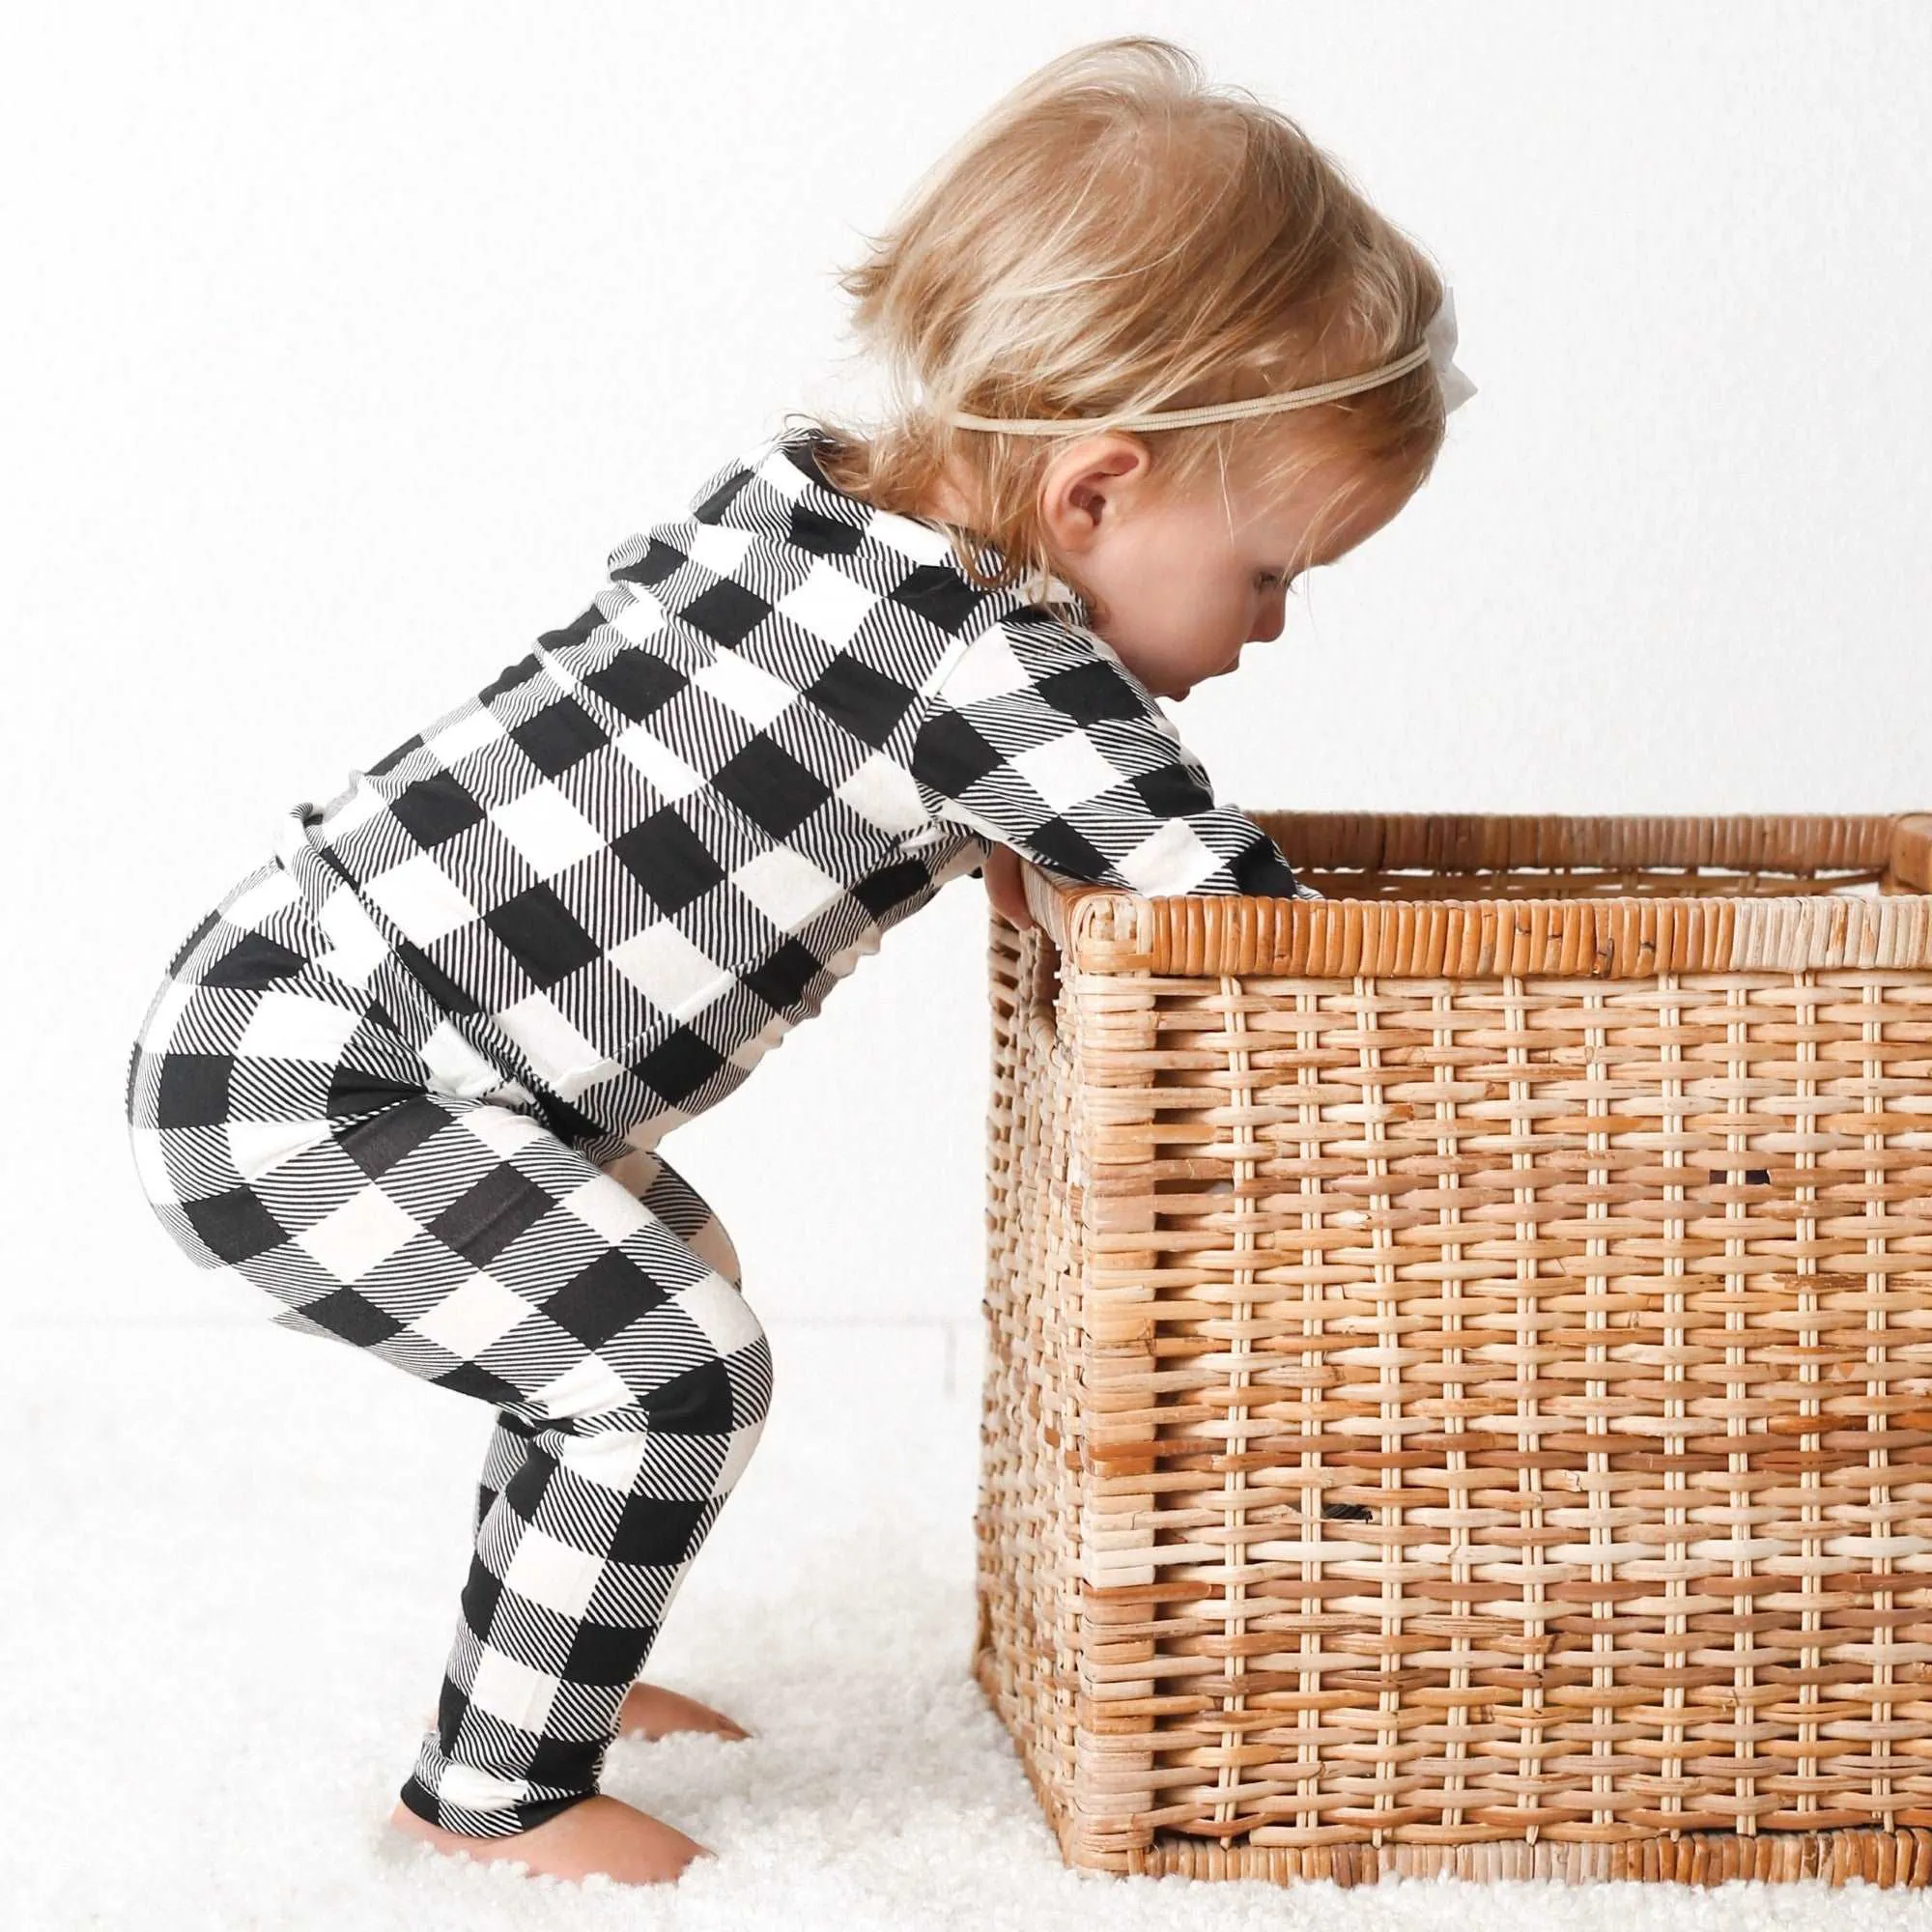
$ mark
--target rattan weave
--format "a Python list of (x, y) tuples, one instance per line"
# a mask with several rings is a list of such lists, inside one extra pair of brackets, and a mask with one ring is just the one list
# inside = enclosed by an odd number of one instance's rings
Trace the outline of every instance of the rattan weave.
[(1117, 1871), (1358, 1881), (1389, 1871), (1715, 1881), (1735, 1876), (1932, 1884), (1932, 817), (1556, 818), (1258, 814), (1321, 900), (1139, 897), (1025, 875), (1033, 931), (991, 919), (993, 1049), (977, 1675), (1009, 1730), (1069, 1863)]

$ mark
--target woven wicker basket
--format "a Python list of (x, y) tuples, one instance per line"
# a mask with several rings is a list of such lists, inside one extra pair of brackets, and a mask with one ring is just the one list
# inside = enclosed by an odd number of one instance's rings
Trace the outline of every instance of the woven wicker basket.
[(1260, 814), (1323, 902), (1209, 896), (1152, 900), (1025, 875), (1034, 931), (993, 918), (989, 1254), (976, 1673), (1009, 1730), (1069, 1863), (1113, 1871), (1355, 1881), (1394, 1872), (1719, 1881), (1732, 1876), (1932, 1883), (1932, 817), (1536, 818)]

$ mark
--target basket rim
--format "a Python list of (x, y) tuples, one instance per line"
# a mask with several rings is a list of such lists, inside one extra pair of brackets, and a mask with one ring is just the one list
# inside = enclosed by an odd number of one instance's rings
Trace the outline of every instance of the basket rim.
[(1021, 867), (1027, 906), (1056, 948), (1080, 971), (1185, 976), (1641, 979), (1663, 973), (1790, 973), (1814, 970), (1932, 971), (1932, 813), (1695, 816), (1321, 812), (1254, 810), (1251, 815), (1280, 842), (1296, 868), (1495, 872), (1559, 867), (1716, 867), (1792, 878), (1819, 870), (1882, 871), (1901, 888), (1862, 900), (1826, 892), (1759, 898), (1730, 895), (1376, 898), (1186, 895), (1156, 898), (1059, 878), (1027, 862)]

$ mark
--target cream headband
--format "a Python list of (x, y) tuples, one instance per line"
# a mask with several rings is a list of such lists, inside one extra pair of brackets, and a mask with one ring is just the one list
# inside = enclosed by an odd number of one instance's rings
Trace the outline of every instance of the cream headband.
[(1052, 435), (1082, 427), (1137, 428), (1176, 428), (1308, 407), (1378, 385), (1427, 362), (1435, 366), (1443, 388), (1445, 413), (1454, 411), (1477, 389), (1453, 359), (1457, 339), (1453, 294), (1445, 288), (1441, 304), (1427, 327), (1422, 343), (1400, 358), (1374, 370), (1299, 389), (1211, 406), (1129, 415), (1049, 418), (995, 418), (952, 412), (944, 419), (961, 428), (1025, 435)]

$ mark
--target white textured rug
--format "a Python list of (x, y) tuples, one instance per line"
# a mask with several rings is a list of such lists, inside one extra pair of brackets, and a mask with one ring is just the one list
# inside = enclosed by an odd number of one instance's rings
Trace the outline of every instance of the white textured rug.
[(1932, 1897), (1865, 1887), (1731, 1885), (1720, 1889), (1397, 1880), (1359, 1889), (1114, 1878), (1065, 1871), (1008, 1739), (969, 1675), (978, 1402), (978, 1331), (772, 1322), (777, 1392), (765, 1437), (682, 1589), (644, 1675), (728, 1710), (756, 1736), (620, 1741), (609, 1761), (608, 1788), (715, 1849), (671, 1887), (575, 1886), (441, 1857), (385, 1828), (453, 1631), (487, 1412), (333, 1345), (218, 1316), (191, 1324), (9, 1327), (0, 1333), (6, 1502), (0, 1513), (0, 1635), (10, 1763), (0, 1852), (0, 1922), (22, 1927), (421, 1927), (975, 1928), (975, 1932), (1151, 1928), (1724, 1928), (1932, 1931)]

